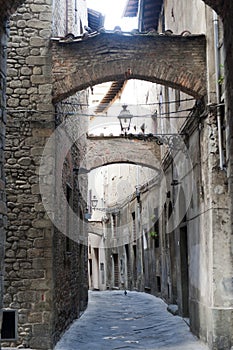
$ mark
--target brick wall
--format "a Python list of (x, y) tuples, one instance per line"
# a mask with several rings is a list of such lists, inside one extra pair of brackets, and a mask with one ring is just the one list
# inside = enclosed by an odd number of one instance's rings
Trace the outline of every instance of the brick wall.
[(206, 94), (206, 49), (204, 36), (190, 36), (184, 37), (180, 36), (140, 35), (127, 36), (109, 33), (102, 33), (90, 38), (78, 42), (64, 43), (54, 41), (52, 50), (53, 60), (54, 92), (54, 101), (64, 98), (72, 92), (106, 81), (125, 79), (128, 69), (131, 69), (130, 78), (147, 80), (152, 82), (163, 83), (168, 86), (177, 88), (194, 96), (199, 97)]

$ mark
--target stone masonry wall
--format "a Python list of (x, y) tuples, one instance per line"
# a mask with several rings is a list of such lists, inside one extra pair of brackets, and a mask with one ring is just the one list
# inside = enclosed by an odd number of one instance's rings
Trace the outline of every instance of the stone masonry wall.
[[(78, 139), (67, 153), (63, 166), (62, 177), (62, 187), (67, 199), (66, 206), (60, 205), (55, 215), (61, 220), (63, 220), (64, 229), (63, 233), (55, 228), (53, 240), (53, 274), (54, 278), (53, 293), (53, 312), (54, 316), (53, 335), (53, 343), (57, 342), (64, 331), (74, 319), (80, 316), (87, 306), (88, 291), (87, 274), (87, 246), (82, 238), (87, 236), (84, 223), (84, 215), (86, 207), (87, 189), (87, 183), (81, 184), (81, 180), (76, 169), (78, 169), (86, 151), (85, 144), (85, 138), (81, 138), (81, 145), (78, 135), (86, 135), (86, 131), (87, 125), (85, 120), (77, 118), (75, 113), (81, 112), (82, 104), (86, 104), (86, 92), (82, 92), (56, 105), (56, 122), (58, 129), (67, 130), (69, 139)], [(60, 144), (64, 143), (64, 139), (62, 139), (62, 133), (59, 132), (57, 138), (57, 150), (56, 154), (58, 158), (57, 167), (60, 163), (59, 158), (62, 151)], [(72, 210), (72, 214), (68, 212), (68, 203)], [(60, 198), (56, 198), (56, 203), (60, 202)], [(81, 187), (84, 189), (82, 192)]]
[[(67, 242), (66, 237), (54, 227), (47, 214), (43, 205), (39, 185), (39, 171), (41, 155), (48, 139), (55, 129), (59, 125), (52, 101), (51, 55), (50, 46), (50, 38), (52, 34), (52, 0), (27, 0), (25, 6), (20, 7), (11, 20), (11, 40), (9, 44), (7, 93), (8, 97), (8, 121), (6, 137), (6, 155), (8, 222), (5, 261), (6, 269), (4, 306), (18, 311), (18, 339), (14, 342), (3, 344), (14, 346), (19, 345), (36, 349), (51, 349), (69, 324), (86, 307), (87, 297), (86, 248), (77, 243)], [(44, 173), (40, 181), (45, 181), (55, 194), (56, 180), (54, 176), (55, 166), (55, 149), (53, 145), (48, 154), (48, 166), (43, 169)], [(64, 166), (64, 183), (73, 184), (72, 190), (78, 195), (76, 181), (70, 180), (73, 176), (73, 167), (78, 158), (79, 151), (75, 147), (69, 156), (68, 167)], [(66, 272), (62, 277), (59, 271), (63, 258), (67, 255), (68, 262), (62, 272)], [(58, 288), (66, 286), (65, 294)], [(70, 251), (66, 254), (67, 245), (71, 247)], [(82, 213), (84, 217), (84, 204), (82, 204)], [(78, 202), (73, 194), (74, 201)]]
[(1, 111), (0, 120), (0, 142), (1, 146), (0, 157), (0, 329), (1, 331), (2, 318), (3, 296), (3, 291), (4, 269), (4, 253), (6, 221), (6, 206), (5, 185), (4, 162), (4, 157), (5, 133), (6, 115), (5, 110), (5, 106), (6, 98), (5, 100), (6, 78), (6, 47), (8, 38), (7, 34), (6, 25), (6, 21), (0, 23), (0, 36), (1, 40), (0, 49), (0, 113)]
[(11, 39), (9, 43), (7, 89), (8, 99), (7, 103), (8, 113), (8, 120), (6, 138), (6, 162), (8, 217), (5, 262), (6, 269), (4, 306), (18, 311), (18, 340), (10, 345), (17, 345), (21, 344), (26, 347), (51, 349), (52, 297), (52, 225), (47, 216), (41, 201), (38, 173), (40, 158), (47, 139), (54, 129), (53, 107), (51, 101), (51, 62), (49, 49), (51, 33), (52, 4), (50, 0), (42, 0), (36, 1), (28, 0), (11, 19)]
[(6, 49), (8, 41), (8, 37), (9, 33), (7, 19), (9, 15), (15, 11), (16, 7), (20, 5), (24, 1), (20, 0), (11, 0), (7, 1), (1, 0), (0, 3), (1, 8), (0, 19), (0, 98), (0, 109), (1, 113), (0, 120), (0, 142), (1, 146), (0, 155), (0, 332), (1, 334), (2, 320), (3, 294), (4, 270), (5, 237), (6, 221), (6, 207), (5, 184), (4, 161), (5, 135), (6, 113), (5, 111), (6, 101)]

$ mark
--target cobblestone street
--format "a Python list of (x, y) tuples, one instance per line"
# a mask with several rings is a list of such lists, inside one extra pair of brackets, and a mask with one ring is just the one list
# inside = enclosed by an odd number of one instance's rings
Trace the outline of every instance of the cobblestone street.
[(95, 349), (99, 350), (128, 349), (140, 349), (153, 350), (157, 349), (182, 350), (206, 350), (209, 348), (194, 337), (190, 331), (188, 326), (182, 318), (171, 314), (167, 310), (167, 305), (160, 299), (148, 294), (135, 292), (129, 292), (125, 296), (123, 291), (114, 291), (96, 292), (91, 291), (89, 294), (89, 304), (86, 311), (79, 320), (75, 321), (56, 346), (54, 350), (78, 350)]

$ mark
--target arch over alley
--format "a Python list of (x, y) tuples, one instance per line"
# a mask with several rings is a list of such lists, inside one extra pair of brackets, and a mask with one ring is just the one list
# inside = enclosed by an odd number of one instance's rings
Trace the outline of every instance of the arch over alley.
[(137, 79), (150, 81), (178, 89), (197, 98), (206, 95), (206, 41), (204, 35), (191, 35), (187, 36), (175, 35), (168, 36), (155, 34), (151, 35), (140, 34), (130, 35), (111, 33), (100, 33), (86, 39), (76, 39), (69, 41), (54, 38), (52, 45), (53, 72), (53, 101), (57, 102), (79, 91), (91, 86), (108, 81), (127, 79)]
[(86, 171), (90, 171), (96, 168), (106, 165), (117, 163), (129, 163), (147, 167), (160, 171), (160, 147), (154, 142), (149, 142), (134, 140), (130, 140), (119, 137), (89, 137), (87, 141), (87, 149), (84, 161)]

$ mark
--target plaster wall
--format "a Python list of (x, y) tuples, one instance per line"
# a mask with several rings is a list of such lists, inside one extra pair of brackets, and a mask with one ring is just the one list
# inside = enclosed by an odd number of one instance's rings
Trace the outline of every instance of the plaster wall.
[[(217, 123), (216, 114), (210, 112), (200, 121), (199, 126), (189, 137), (189, 154), (192, 160), (194, 181), (193, 194), (191, 204), (187, 213), (188, 231), (189, 277), (190, 321), (192, 331), (209, 343), (210, 348), (217, 349), (229, 349), (231, 345), (232, 323), (232, 292), (230, 292), (228, 276), (232, 274), (230, 243), (229, 197), (225, 171), (219, 170), (219, 156)], [(176, 32), (187, 30), (205, 33), (207, 38), (207, 84), (208, 88), (207, 97), (208, 103), (216, 103), (215, 85), (216, 75), (214, 67), (214, 46), (213, 15), (212, 10), (204, 5), (202, 1), (194, 1), (190, 4), (183, 1), (175, 4), (171, 1), (165, 1), (165, 19), (166, 27)], [(216, 309), (221, 310), (221, 325), (219, 321), (219, 315)], [(181, 285), (178, 289), (178, 297), (181, 296)], [(177, 240), (181, 236), (177, 232)], [(178, 272), (180, 270), (178, 258)]]

